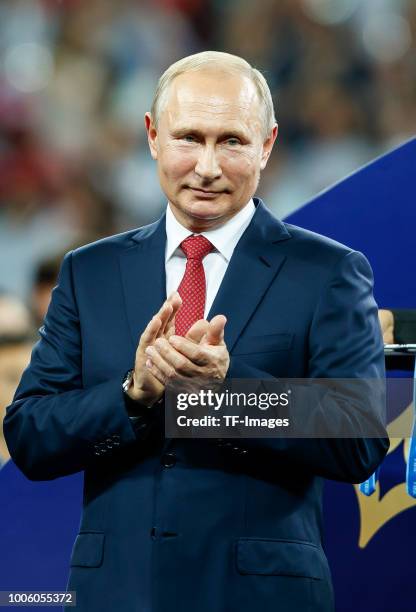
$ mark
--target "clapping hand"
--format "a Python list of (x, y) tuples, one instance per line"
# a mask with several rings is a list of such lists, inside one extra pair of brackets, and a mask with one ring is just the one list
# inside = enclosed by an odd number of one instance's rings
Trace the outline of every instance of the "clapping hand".
[(147, 356), (146, 368), (159, 383), (164, 386), (182, 382), (221, 383), (225, 378), (229, 366), (230, 358), (224, 339), (224, 329), (227, 318), (223, 315), (217, 315), (210, 322), (201, 319), (192, 326), (184, 338), (174, 334), (159, 337), (149, 346), (144, 350)]
[(164, 303), (157, 314), (151, 319), (140, 338), (136, 353), (133, 380), (133, 384), (127, 393), (130, 398), (144, 405), (151, 405), (160, 399), (164, 392), (164, 386), (151, 372), (146, 366), (146, 362), (148, 358), (146, 354), (146, 349), (154, 344), (158, 339), (162, 339), (168, 342), (170, 337), (174, 334), (174, 322), (176, 313), (182, 304), (182, 300), (177, 292), (173, 292)]

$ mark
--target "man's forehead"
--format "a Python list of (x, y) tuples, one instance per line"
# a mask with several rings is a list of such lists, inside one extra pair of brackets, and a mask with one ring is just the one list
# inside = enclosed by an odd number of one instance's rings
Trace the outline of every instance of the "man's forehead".
[(178, 108), (194, 109), (197, 113), (206, 110), (210, 112), (224, 112), (238, 110), (245, 110), (250, 111), (259, 102), (256, 88), (250, 79), (244, 75), (236, 74), (229, 74), (219, 70), (190, 72), (180, 75), (172, 82), (167, 100), (166, 109), (174, 111)]
[(181, 75), (174, 80), (171, 86), (166, 103), (161, 111), (161, 119), (164, 115), (171, 130), (179, 130), (183, 128), (199, 130), (215, 128), (216, 132), (221, 127), (221, 131), (247, 133), (248, 131), (261, 129), (261, 110), (256, 89), (251, 80), (242, 75), (231, 75), (227, 81), (222, 73), (203, 73), (198, 72)]

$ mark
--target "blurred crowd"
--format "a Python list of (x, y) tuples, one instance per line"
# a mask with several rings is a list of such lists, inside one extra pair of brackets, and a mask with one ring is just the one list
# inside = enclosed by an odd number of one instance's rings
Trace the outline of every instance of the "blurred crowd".
[[(416, 4), (415, 0), (164, 0), (0, 0), (0, 389), (0, 409), (7, 403), (38, 326), (42, 321), (63, 253), (77, 245), (155, 220), (165, 204), (145, 137), (143, 115), (149, 109), (157, 78), (170, 63), (191, 53), (212, 48), (238, 54), (263, 71), (272, 89), (279, 126), (278, 145), (262, 178), (259, 193), (279, 217), (284, 217), (319, 192), (380, 154), (414, 135), (416, 122)], [(0, 439), (0, 456), (7, 453)]]

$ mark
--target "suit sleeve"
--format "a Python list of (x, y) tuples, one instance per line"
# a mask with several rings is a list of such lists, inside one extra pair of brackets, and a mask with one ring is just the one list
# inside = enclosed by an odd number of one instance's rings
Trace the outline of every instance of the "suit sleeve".
[(30, 363), (23, 375), (12, 404), (7, 409), (3, 425), (5, 438), (12, 458), (25, 475), (32, 480), (47, 480), (77, 472), (130, 444), (146, 437), (146, 432), (151, 425), (151, 420), (133, 426), (126, 411), (121, 384), (122, 374), (100, 384), (86, 388), (83, 383), (81, 333), (72, 280), (72, 255), (70, 252), (64, 259), (60, 273), (43, 326), (40, 330), (40, 340), (34, 347)]
[[(364, 386), (373, 379), (384, 379), (384, 354), (376, 304), (373, 297), (373, 276), (370, 266), (362, 254), (350, 251), (339, 260), (323, 290), (312, 320), (309, 337), (308, 376), (313, 379), (358, 379)], [(343, 438), (272, 438), (243, 440), (247, 453), (247, 458), (286, 461), (324, 477), (347, 482), (362, 482), (371, 475), (387, 453), (389, 443), (384, 421), (385, 409), (383, 396), (378, 405), (335, 392), (325, 391), (325, 401), (321, 402), (322, 390), (317, 384), (315, 389), (309, 389), (301, 408), (306, 413), (300, 418), (316, 419), (312, 431), (324, 431), (325, 422), (336, 422), (343, 432)], [(254, 368), (232, 356), (227, 378), (244, 378), (271, 379), (270, 374)], [(379, 437), (365, 437), (365, 431), (373, 431), (376, 424)]]

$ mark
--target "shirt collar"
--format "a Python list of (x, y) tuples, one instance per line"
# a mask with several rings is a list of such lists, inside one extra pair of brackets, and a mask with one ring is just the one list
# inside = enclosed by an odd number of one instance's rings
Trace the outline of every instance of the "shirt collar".
[[(207, 238), (214, 246), (217, 251), (225, 258), (228, 263), (238, 242), (251, 220), (255, 212), (255, 206), (253, 200), (251, 199), (242, 209), (221, 227), (200, 233)], [(167, 237), (166, 248), (165, 261), (167, 261), (173, 256), (183, 240), (192, 234), (192, 232), (179, 223), (172, 211), (169, 202), (166, 213), (166, 233)]]

